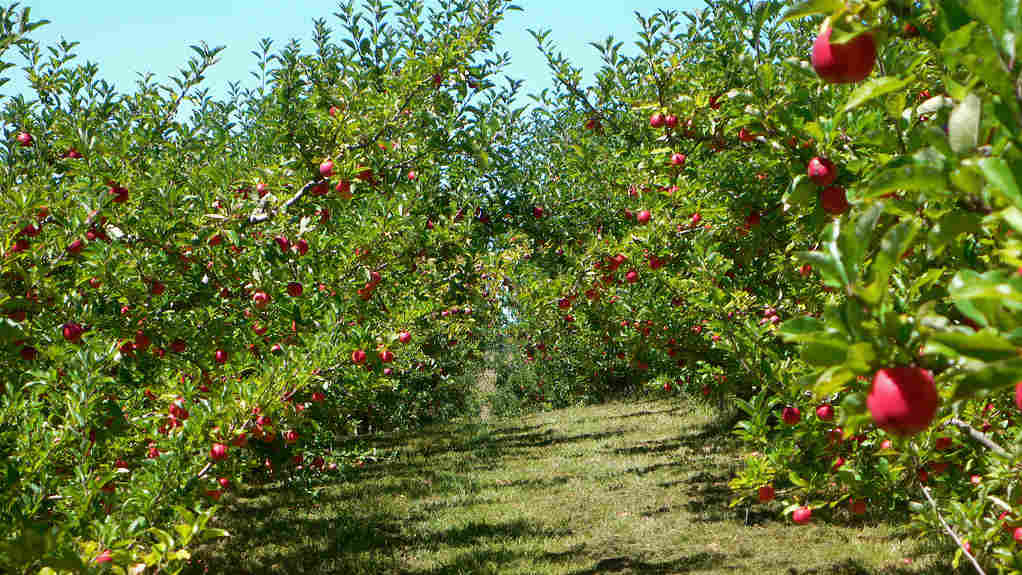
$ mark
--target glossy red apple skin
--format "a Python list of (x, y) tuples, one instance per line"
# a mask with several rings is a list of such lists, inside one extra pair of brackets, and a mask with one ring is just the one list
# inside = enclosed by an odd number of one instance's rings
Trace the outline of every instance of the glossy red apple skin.
[(848, 506), (851, 513), (855, 515), (860, 515), (865, 514), (867, 509), (865, 500), (851, 498), (853, 499), (849, 499)]
[(210, 450), (210, 459), (215, 462), (224, 461), (227, 457), (228, 450), (227, 446), (219, 443), (214, 443)]
[(658, 112), (651, 115), (649, 123), (651, 128), (660, 128), (664, 126), (666, 122), (665, 116)]
[(876, 61), (876, 48), (873, 36), (869, 33), (862, 34), (845, 44), (833, 44), (829, 41), (833, 30), (828, 26), (817, 38), (814, 42), (811, 59), (811, 64), (819, 76), (827, 83), (836, 84), (856, 83), (866, 79), (871, 73)]
[(829, 421), (833, 420), (834, 416), (834, 407), (828, 404), (824, 404), (819, 406), (816, 410), (816, 413), (819, 419), (823, 421)]
[(399, 343), (406, 344), (410, 342), (412, 338), (411, 334), (406, 331), (400, 333), (398, 336)]
[(1017, 408), (1022, 412), (1022, 382), (1017, 382), (1015, 390), (1015, 403)]
[(298, 282), (290, 282), (287, 286), (287, 293), (292, 297), (300, 297), (303, 293), (304, 289), (302, 284)]
[(800, 422), (801, 418), (800, 410), (796, 407), (792, 406), (786, 406), (782, 412), (782, 420), (788, 425), (795, 425)]
[(809, 523), (811, 519), (812, 513), (811, 508), (804, 506), (800, 508), (795, 510), (792, 515), (792, 518), (795, 523), (799, 525), (804, 525)]
[(769, 485), (766, 485), (759, 488), (757, 493), (758, 501), (761, 503), (766, 503), (772, 501), (775, 497), (775, 491), (773, 487)]
[(918, 367), (906, 366), (900, 366), (881, 370), (875, 374), (866, 403), (875, 424), (889, 433), (900, 436), (908, 436), (916, 434), (928, 428), (934, 417), (939, 406), (939, 398), (932, 375), (929, 371)]
[(651, 212), (648, 210), (641, 210), (636, 216), (636, 220), (640, 225), (644, 225), (648, 223), (651, 219)]
[(845, 190), (839, 186), (830, 186), (820, 192), (820, 200), (823, 210), (829, 214), (835, 216), (840, 215), (848, 211), (850, 207)]
[(367, 360), (367, 355), (365, 351), (360, 349), (357, 349), (352, 352), (351, 358), (353, 363), (357, 365), (363, 364)]
[(833, 184), (837, 177), (837, 168), (829, 159), (817, 156), (811, 159), (808, 165), (807, 172), (808, 176), (813, 183), (821, 187), (827, 187)]
[(20, 146), (25, 147), (32, 147), (34, 142), (33, 136), (27, 132), (21, 132), (17, 134), (16, 138)]

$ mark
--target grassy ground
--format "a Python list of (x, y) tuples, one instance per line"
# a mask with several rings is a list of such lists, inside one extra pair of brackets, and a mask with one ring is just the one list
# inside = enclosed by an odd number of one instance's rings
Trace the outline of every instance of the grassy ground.
[(818, 521), (801, 528), (777, 519), (777, 509), (728, 509), (727, 479), (740, 466), (740, 455), (709, 409), (685, 400), (608, 405), (546, 413), (518, 419), (437, 427), (413, 435), (378, 437), (373, 444), (385, 450), (399, 449), (400, 455), (389, 462), (368, 466), (350, 478), (309, 491), (273, 485), (246, 490), (218, 517), (218, 524), (235, 534), (230, 540), (200, 550), (193, 573), (479, 574), (725, 573), (928, 574), (949, 572), (936, 556), (897, 536), (894, 527), (870, 522), (840, 525)]

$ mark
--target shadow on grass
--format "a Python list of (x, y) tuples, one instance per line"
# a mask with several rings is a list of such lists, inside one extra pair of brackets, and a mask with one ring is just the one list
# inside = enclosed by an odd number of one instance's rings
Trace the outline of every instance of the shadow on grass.
[(666, 574), (683, 573), (710, 570), (723, 565), (728, 556), (720, 553), (701, 552), (679, 558), (662, 562), (646, 562), (642, 560), (628, 557), (618, 557), (602, 559), (589, 569), (574, 572), (570, 575), (596, 575), (612, 573), (653, 574)]

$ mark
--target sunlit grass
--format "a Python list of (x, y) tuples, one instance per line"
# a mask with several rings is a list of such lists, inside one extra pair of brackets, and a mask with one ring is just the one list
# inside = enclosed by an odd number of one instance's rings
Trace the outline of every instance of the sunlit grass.
[(311, 493), (275, 485), (248, 489), (218, 518), (235, 536), (200, 551), (191, 572), (222, 573), (592, 574), (603, 573), (860, 573), (925, 574), (950, 572), (940, 557), (897, 535), (897, 527), (876, 521), (856, 522), (838, 512), (832, 519), (797, 528), (779, 517), (778, 508), (729, 508), (728, 480), (740, 465), (739, 447), (729, 438), (717, 414), (704, 405), (685, 400), (614, 404), (546, 413), (515, 419), (438, 426), (413, 435), (376, 437), (374, 444), (387, 450), (398, 449), (399, 456)]

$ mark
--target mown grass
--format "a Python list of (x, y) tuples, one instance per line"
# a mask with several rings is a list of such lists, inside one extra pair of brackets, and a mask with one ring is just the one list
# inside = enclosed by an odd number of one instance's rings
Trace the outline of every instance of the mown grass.
[(312, 491), (273, 485), (250, 488), (239, 495), (216, 520), (234, 536), (200, 550), (190, 573), (484, 574), (717, 573), (933, 574), (951, 572), (940, 553), (898, 536), (897, 527), (871, 520), (856, 522), (837, 513), (832, 520), (798, 528), (778, 518), (777, 508), (729, 508), (728, 478), (741, 466), (739, 447), (727, 437), (726, 427), (710, 409), (688, 400), (614, 404), (544, 413), (516, 419), (435, 427), (415, 434), (376, 437), (371, 443), (384, 450), (399, 449), (399, 456)]

